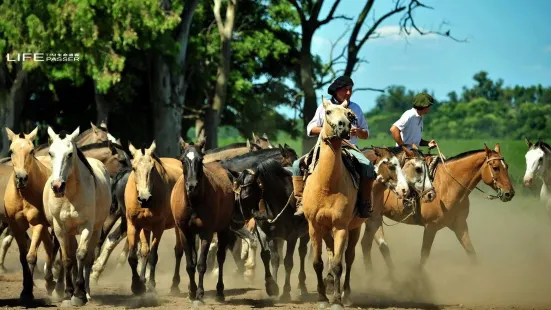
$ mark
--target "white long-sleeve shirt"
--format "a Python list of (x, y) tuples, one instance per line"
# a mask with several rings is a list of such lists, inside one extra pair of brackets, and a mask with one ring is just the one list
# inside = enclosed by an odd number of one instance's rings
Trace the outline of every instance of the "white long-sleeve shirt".
[[(325, 110), (323, 104), (319, 105), (313, 118), (307, 125), (307, 134), (309, 137), (314, 136), (310, 133), (314, 127), (323, 127), (325, 116)], [(359, 105), (353, 102), (350, 102), (349, 107), (355, 114), (357, 118), (357, 122), (355, 127), (366, 130), (369, 136), (368, 125), (362, 110)], [(353, 144), (357, 146), (358, 136), (352, 136), (349, 141)]]

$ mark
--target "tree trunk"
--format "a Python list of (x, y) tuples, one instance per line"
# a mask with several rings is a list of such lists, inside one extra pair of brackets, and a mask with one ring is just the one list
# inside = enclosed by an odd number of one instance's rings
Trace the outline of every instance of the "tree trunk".
[(108, 103), (106, 99), (106, 95), (99, 92), (96, 86), (96, 81), (94, 81), (94, 91), (95, 95), (96, 111), (96, 125), (99, 126), (102, 122), (103, 121), (108, 127), (108, 121), (110, 108)]
[(5, 126), (16, 132), (21, 132), (20, 120), (21, 114), (25, 103), (27, 91), (27, 77), (28, 73), (19, 66), (16, 68), (17, 72), (16, 77), (10, 88), (8, 81), (9, 77), (9, 73), (6, 68), (2, 68), (3, 72), (0, 73), (2, 82), (0, 86), (0, 114), (1, 142), (0, 158), (7, 156), (9, 147), (9, 141), (5, 132)]
[[(178, 144), (180, 136), (185, 94), (187, 88), (184, 76), (186, 56), (189, 36), (190, 27), (194, 12), (198, 4), (198, 0), (185, 1), (185, 6), (182, 15), (182, 21), (178, 28), (177, 40), (180, 48), (176, 61), (176, 65), (172, 66), (172, 71), (167, 62), (162, 55), (155, 55), (153, 60), (152, 77), (152, 90), (151, 94), (153, 107), (154, 119), (154, 136), (156, 137), (157, 155), (164, 157), (178, 157), (180, 154), (180, 149)], [(166, 4), (161, 0), (161, 6)]]
[(223, 110), (225, 106), (227, 91), (227, 86), (230, 72), (231, 48), (232, 34), (235, 20), (236, 0), (232, 0), (228, 1), (228, 6), (226, 10), (226, 21), (223, 23), (220, 13), (221, 0), (215, 0), (214, 11), (215, 18), (217, 23), (221, 39), (221, 43), (220, 60), (218, 68), (214, 99), (211, 107), (207, 110), (205, 127), (206, 143), (206, 150), (218, 147), (217, 132)]
[(317, 140), (316, 138), (307, 137), (306, 129), (308, 124), (314, 116), (317, 108), (317, 104), (315, 88), (313, 83), (314, 79), (313, 71), (312, 67), (313, 61), (311, 53), (311, 46), (313, 34), (313, 31), (309, 31), (306, 27), (303, 27), (303, 33), (301, 51), (300, 58), (301, 56), (300, 76), (302, 89), (304, 93), (303, 120), (302, 154), (308, 152), (315, 144)]

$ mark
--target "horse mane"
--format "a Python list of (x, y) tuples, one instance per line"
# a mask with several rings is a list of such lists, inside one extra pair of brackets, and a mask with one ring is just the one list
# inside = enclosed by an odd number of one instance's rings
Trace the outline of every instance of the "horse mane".
[(234, 143), (221, 147), (208, 150), (204, 153), (205, 155), (208, 154), (215, 153), (231, 149), (242, 147), (246, 147), (247, 144), (244, 142), (237, 142), (235, 143)]
[(476, 150), (472, 150), (463, 152), (447, 159), (446, 158), (446, 162), (456, 161), (469, 156), (473, 154), (485, 151), (484, 149), (478, 149)]
[(116, 143), (111, 142), (107, 140), (105, 141), (94, 143), (88, 144), (79, 147), (82, 151), (86, 151), (89, 150), (102, 148), (109, 147), (109, 145), (111, 145), (117, 149), (121, 150), (124, 152), (126, 152), (124, 148), (120, 145)]
[(267, 184), (271, 184), (267, 187), (271, 188), (278, 183), (285, 183), (286, 178), (291, 177), (293, 174), (283, 167), (280, 162), (274, 159), (268, 159), (262, 162), (261, 162), (253, 169), (260, 179)]
[(535, 146), (533, 147), (541, 148), (545, 147), (550, 150), (551, 150), (551, 146), (542, 140), (538, 140), (537, 142), (533, 144)]
[(76, 143), (75, 146), (78, 158), (80, 159), (91, 174), (93, 178), (95, 185), (96, 183), (96, 177), (94, 172), (90, 164), (81, 150), (77, 147), (76, 148)]
[(257, 162), (262, 162), (267, 160), (271, 158), (275, 155), (281, 154), (281, 149), (277, 148), (271, 149), (263, 149), (250, 152), (231, 158), (219, 161), (222, 166), (227, 169), (231, 168), (232, 166), (236, 166), (247, 162), (253, 160)]
[(117, 196), (117, 191), (116, 191), (118, 184), (123, 177), (127, 174), (132, 171), (132, 167), (124, 167), (112, 178), (111, 185), (111, 190), (112, 202), (110, 210), (110, 214), (114, 213), (118, 207)]

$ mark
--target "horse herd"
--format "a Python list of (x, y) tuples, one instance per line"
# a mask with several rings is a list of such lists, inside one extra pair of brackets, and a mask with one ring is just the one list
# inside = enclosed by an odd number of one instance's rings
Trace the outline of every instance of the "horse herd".
[[(48, 126), (49, 143), (37, 147), (33, 144), (39, 128), (29, 133), (15, 133), (6, 128), (10, 142), (9, 157), (0, 161), (0, 191), (5, 192), (1, 212), (3, 242), (0, 251), (0, 269), (12, 238), (18, 243), (23, 276), (22, 302), (33, 299), (33, 275), (37, 260), (37, 249), (42, 242), (46, 255), (44, 274), (48, 296), (55, 290), (64, 303), (81, 306), (91, 299), (90, 280), (98, 281), (112, 251), (121, 240), (127, 238), (121, 259), (127, 259), (132, 273), (131, 290), (136, 296), (156, 289), (155, 271), (158, 260), (158, 251), (164, 230), (174, 229), (176, 240), (174, 251), (176, 260), (171, 292), (179, 293), (181, 259), (185, 252), (186, 268), (189, 277), (188, 297), (196, 307), (203, 303), (205, 274), (214, 264), (214, 256), (218, 265), (216, 292), (216, 300), (222, 302), (224, 298), (223, 267), (227, 250), (231, 250), (239, 272), (250, 277), (258, 245), (265, 272), (265, 286), (268, 296), (279, 296), (282, 301), (290, 301), (293, 256), (297, 241), (301, 267), (298, 276), (300, 293), (307, 294), (305, 264), (309, 241), (311, 243), (320, 307), (329, 307), (328, 292), (333, 292), (332, 308), (339, 309), (350, 300), (351, 271), (362, 226), (367, 226), (361, 242), (365, 267), (371, 271), (371, 248), (374, 239), (381, 250), (392, 279), (394, 267), (382, 227), (383, 216), (398, 222), (424, 227), (420, 266), (425, 266), (436, 232), (446, 227), (452, 230), (471, 259), (476, 262), (476, 253), (471, 243), (466, 220), (469, 212), (469, 195), (481, 181), (497, 192), (494, 197), (506, 202), (514, 198), (514, 190), (509, 177), (507, 164), (497, 143), (493, 150), (484, 145), (484, 149), (468, 151), (447, 159), (441, 155), (424, 154), (418, 149), (373, 147), (361, 150), (374, 165), (377, 178), (372, 190), (373, 212), (368, 220), (357, 217), (355, 210), (357, 188), (342, 158), (343, 140), (349, 138), (351, 119), (347, 103), (333, 105), (322, 99), (326, 109), (325, 121), (319, 140), (320, 145), (318, 162), (306, 180), (303, 198), (304, 216), (294, 216), (295, 204), (290, 166), (299, 157), (287, 144), (275, 146), (264, 136), (212, 150), (204, 151), (204, 141), (189, 144), (180, 139), (181, 156), (177, 158), (157, 157), (155, 143), (137, 148), (129, 141), (128, 152), (108, 132), (106, 126), (95, 127), (83, 132), (56, 132)], [(532, 153), (528, 154), (526, 184), (543, 170), (544, 155), (551, 152), (547, 144), (527, 142)], [(285, 284), (280, 295), (277, 278), (284, 240), (287, 244), (283, 264), (285, 268)], [(326, 244), (329, 272), (323, 278), (322, 241)], [(342, 272), (346, 275), (341, 289)]]

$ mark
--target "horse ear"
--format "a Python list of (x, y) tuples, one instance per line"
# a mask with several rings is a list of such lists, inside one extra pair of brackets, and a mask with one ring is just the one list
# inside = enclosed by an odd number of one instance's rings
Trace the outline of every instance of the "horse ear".
[(92, 122), (90, 122), (91, 126), (92, 129), (94, 133), (97, 133), (98, 131), (98, 127)]
[(500, 153), (500, 147), (499, 143), (497, 143), (494, 148), (494, 151), (498, 153), (499, 155)]
[(349, 107), (349, 103), (348, 100), (344, 100), (341, 104), (342, 107), (347, 108)]
[(116, 141), (117, 144), (122, 145), (120, 138), (117, 138)]
[(155, 152), (156, 148), (156, 142), (154, 139), (152, 143), (150, 146), (147, 150), (149, 154), (153, 154)]
[(281, 153), (285, 158), (286, 153), (285, 155), (285, 150), (281, 144), (278, 145)]
[(372, 145), (371, 144), (372, 150), (373, 148), (374, 153), (377, 157), (381, 157), (381, 153), (379, 152), (378, 148)]
[(8, 137), (9, 141), (12, 141), (15, 136), (15, 134), (12, 130), (7, 127), (5, 127)]
[(113, 144), (114, 143), (110, 140), (107, 140), (108, 147), (111, 151), (112, 155), (116, 155), (117, 154), (117, 150)]
[(79, 127), (80, 128), (79, 126), (78, 126), (69, 137), (71, 138), (69, 139), (74, 141), (75, 138), (79, 135), (80, 131)]
[(491, 155), (491, 149), (489, 149), (487, 145), (485, 144), (487, 143), (484, 143), (484, 147), (486, 152), (488, 156)]
[(529, 148), (532, 147), (533, 143), (526, 137), (525, 136), (525, 141), (526, 143)]
[(286, 142), (284, 145), (284, 148), (289, 149), (290, 149), (290, 147)]
[(266, 140), (269, 140), (267, 134), (265, 133), (264, 132), (262, 138)]
[(31, 140), (29, 141), (33, 141), (35, 138), (38, 132), (38, 128), (40, 127), (36, 126), (34, 130), (30, 133), (27, 136), (26, 134), (26, 139)]
[(99, 127), (104, 128), (106, 130), (108, 130), (107, 125), (105, 121), (106, 120), (102, 120)]
[(57, 138), (57, 134), (55, 132), (49, 125), (47, 131), (47, 132), (49, 136), (52, 141), (56, 139)]
[[(247, 139), (246, 142), (246, 146), (249, 150), (253, 150), (252, 149), (251, 143), (249, 139)], [(254, 132), (253, 134), (253, 141), (254, 139)]]
[[(257, 137), (255, 133), (256, 132), (252, 132), (253, 141), (257, 141), (258, 138)], [(247, 141), (249, 141), (248, 138)]]
[(204, 138), (200, 138), (202, 139), (198, 141), (196, 145), (203, 153), (205, 151), (203, 150), (206, 144), (206, 139)]
[(129, 140), (128, 147), (130, 152), (133, 157), (136, 152), (138, 150), (133, 146), (131, 142)]
[(324, 98), (322, 94), (322, 101), (324, 109), (327, 109), (330, 105), (331, 103)]

